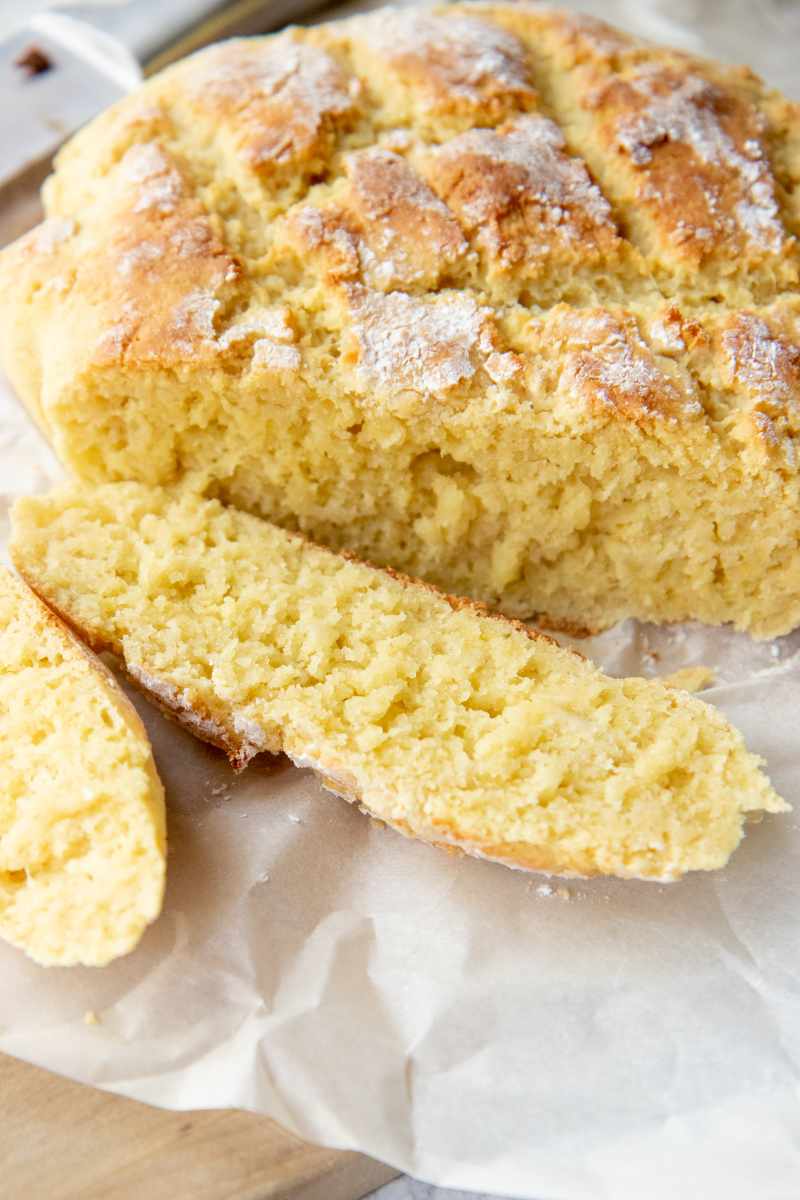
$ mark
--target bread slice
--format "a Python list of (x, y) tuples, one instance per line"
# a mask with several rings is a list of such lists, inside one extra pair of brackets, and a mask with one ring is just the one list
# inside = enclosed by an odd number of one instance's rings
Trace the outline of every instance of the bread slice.
[(747, 812), (785, 810), (738, 733), (711, 706), (645, 679), (612, 679), (550, 639), (409, 579), (340, 556), (251, 516), (188, 493), (123, 483), (85, 490), (73, 485), (48, 496), (19, 500), (14, 512), (13, 560), (32, 587), (95, 646), (118, 654), (132, 678), (200, 736), (225, 748), (239, 767), (258, 751), (285, 752), (299, 765), (312, 767), (326, 786), (404, 833), (521, 867), (556, 873), (673, 879), (690, 870), (722, 867), (739, 841)]
[(106, 668), (87, 651), (22, 581), (0, 568), (0, 922), (0, 935), (43, 965), (102, 965), (132, 950), (161, 909), (164, 886), (166, 845), (164, 797), (147, 736), (139, 717)]
[(542, 613), (552, 624), (600, 629), (622, 618), (729, 622), (762, 638), (800, 624), (800, 256), (800, 110), (745, 71), (636, 41), (596, 21), (534, 5), (469, 5), (387, 11), (209, 48), (160, 74), (82, 131), (63, 152), (45, 190), (46, 222), (0, 256), (0, 360), (65, 464), (89, 482), (126, 479), (166, 485), (189, 475), (226, 502), (523, 618)]

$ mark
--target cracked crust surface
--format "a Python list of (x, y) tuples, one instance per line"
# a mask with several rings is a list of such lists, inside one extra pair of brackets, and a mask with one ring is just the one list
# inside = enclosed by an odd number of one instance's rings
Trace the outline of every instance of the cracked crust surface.
[(728, 621), (761, 637), (785, 632), (800, 622), (799, 348), (800, 117), (797, 108), (748, 72), (638, 41), (587, 18), (521, 5), (390, 11), (211, 48), (171, 68), (95, 121), (66, 147), (46, 188), (47, 221), (0, 256), (0, 351), (5, 367), (68, 467), (87, 480), (138, 478), (158, 484), (189, 476), (216, 495), (308, 535), (523, 616), (546, 612), (554, 623), (601, 628), (621, 618)]

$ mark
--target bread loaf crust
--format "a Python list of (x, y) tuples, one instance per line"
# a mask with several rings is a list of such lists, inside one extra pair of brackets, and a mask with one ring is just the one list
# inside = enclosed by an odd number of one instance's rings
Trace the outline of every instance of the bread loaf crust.
[(212, 48), (168, 69), (94, 122), (65, 148), (45, 192), (48, 220), (0, 256), (0, 360), (69, 469), (89, 481), (132, 479), (164, 485), (185, 477), (228, 501), (318, 540), (559, 629), (596, 631), (620, 619), (730, 621), (760, 637), (786, 632), (800, 622), (800, 491), (797, 450), (800, 385), (800, 120), (798, 108), (748, 72), (638, 41), (587, 18), (520, 4), (389, 11)]

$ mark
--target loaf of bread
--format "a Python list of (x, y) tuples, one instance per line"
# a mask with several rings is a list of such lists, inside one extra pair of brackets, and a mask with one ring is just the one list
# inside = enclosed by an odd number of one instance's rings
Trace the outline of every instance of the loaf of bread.
[(89, 654), (19, 578), (0, 568), (0, 935), (44, 965), (102, 965), (131, 950), (162, 907), (166, 851), (164, 797), (147, 736), (139, 717), (106, 668)]
[(607, 678), (588, 661), (525, 627), (420, 583), (337, 555), (255, 517), (190, 493), (119, 482), (84, 491), (77, 486), (18, 502), (14, 514), (13, 560), (33, 588), (95, 647), (116, 653), (133, 680), (201, 737), (224, 748), (238, 766), (260, 751), (283, 752), (318, 773), (325, 785), (406, 834), (517, 866), (556, 873), (673, 879), (690, 870), (722, 867), (739, 841), (746, 813), (786, 809), (736, 731), (711, 706), (656, 681)]
[(156, 77), (86, 128), (63, 151), (44, 193), (48, 219), (0, 259), (0, 358), (64, 462), (85, 480), (195, 481), (220, 497), (336, 548), (345, 547), (516, 615), (596, 629), (625, 617), (731, 623), (760, 637), (783, 633), (800, 622), (800, 489), (798, 485), (800, 142), (799, 109), (743, 70), (643, 44), (587, 18), (519, 5), (392, 10), (205, 50)]

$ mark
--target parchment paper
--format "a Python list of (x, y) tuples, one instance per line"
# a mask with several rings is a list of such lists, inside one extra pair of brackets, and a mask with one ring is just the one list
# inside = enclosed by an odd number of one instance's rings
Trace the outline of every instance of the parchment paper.
[[(103, 970), (41, 969), (0, 943), (0, 1050), (107, 1089), (166, 1107), (240, 1106), (262, 1111), (313, 1141), (365, 1151), (419, 1177), (447, 1186), (547, 1200), (796, 1200), (800, 1192), (800, 635), (759, 646), (744, 637), (690, 626), (666, 631), (628, 624), (580, 646), (612, 673), (661, 673), (697, 663), (716, 665), (718, 684), (704, 694), (740, 727), (797, 813), (755, 825), (726, 871), (666, 886), (614, 881), (572, 882), (565, 886), (475, 860), (450, 857), (381, 828), (323, 790), (306, 771), (255, 766), (236, 778), (219, 754), (195, 742), (134, 697), (150, 731), (169, 800), (169, 883), (164, 913), (132, 956)], [(702, 6), (721, 39), (710, 49), (768, 65), (767, 40), (788, 68), (799, 47), (784, 45), (799, 9), (730, 3)], [(6, 389), (0, 391), (0, 534), (4, 538), (6, 501), (57, 478), (58, 468)], [(595, 5), (645, 32), (693, 45), (700, 39), (699, 4)], [(668, 9), (696, 23), (680, 36), (663, 22)]]

